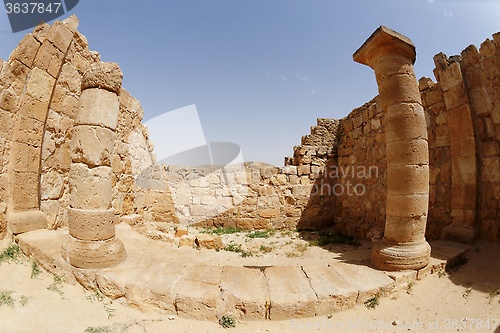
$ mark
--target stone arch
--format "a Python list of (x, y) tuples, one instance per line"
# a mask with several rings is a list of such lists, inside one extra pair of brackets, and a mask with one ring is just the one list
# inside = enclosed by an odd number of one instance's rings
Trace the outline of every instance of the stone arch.
[(47, 216), (41, 211), (40, 202), (41, 156), (44, 137), (44, 132), (56, 84), (60, 74), (74, 36), (78, 22), (77, 18), (73, 16), (62, 22), (57, 21), (51, 26), (44, 24), (35, 29), (33, 33), (24, 37), (20, 44), (11, 55), (8, 61), (9, 65), (21, 66), (27, 73), (24, 88), (16, 107), (12, 110), (14, 126), (11, 139), (10, 164), (8, 175), (8, 200), (7, 220), (11, 231), (15, 234), (47, 227)]

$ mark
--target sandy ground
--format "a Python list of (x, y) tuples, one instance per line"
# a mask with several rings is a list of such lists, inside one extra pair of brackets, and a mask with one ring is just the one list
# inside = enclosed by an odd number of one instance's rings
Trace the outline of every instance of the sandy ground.
[(0, 333), (23, 332), (217, 332), (496, 332), (500, 332), (500, 244), (481, 243), (474, 246), (468, 255), (468, 262), (450, 275), (434, 274), (403, 289), (380, 299), (380, 304), (373, 309), (369, 309), (362, 305), (346, 311), (334, 313), (330, 317), (326, 316), (298, 320), (274, 321), (237, 322), (235, 327), (224, 329), (218, 323), (190, 320), (171, 315), (151, 312), (145, 313), (127, 306), (116, 300), (102, 299), (78, 286), (55, 282), (54, 277), (43, 272), (32, 278), (32, 263), (26, 258), (13, 262), (0, 263)]

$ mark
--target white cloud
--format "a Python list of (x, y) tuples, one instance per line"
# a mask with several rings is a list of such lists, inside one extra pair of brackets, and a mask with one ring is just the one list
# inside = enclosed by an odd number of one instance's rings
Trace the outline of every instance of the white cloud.
[(428, 3), (431, 4), (435, 1), (433, 0), (427, 0)]
[(445, 8), (443, 9), (444, 13), (444, 17), (446, 18), (449, 18), (453, 16), (453, 12), (452, 12), (449, 10)]

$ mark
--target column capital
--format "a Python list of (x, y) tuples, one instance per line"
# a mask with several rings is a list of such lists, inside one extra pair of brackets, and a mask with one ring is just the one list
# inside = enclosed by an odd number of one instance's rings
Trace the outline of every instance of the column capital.
[(372, 34), (353, 55), (354, 61), (368, 66), (372, 68), (375, 61), (381, 56), (398, 55), (402, 55), (408, 58), (413, 66), (416, 59), (416, 50), (414, 45), (409, 38), (395, 31), (384, 26), (379, 26)]

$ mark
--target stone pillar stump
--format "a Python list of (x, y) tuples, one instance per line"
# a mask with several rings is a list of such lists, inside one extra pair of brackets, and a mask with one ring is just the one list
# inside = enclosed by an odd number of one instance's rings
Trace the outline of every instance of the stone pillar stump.
[(112, 177), (111, 160), (114, 149), (115, 133), (118, 122), (119, 104), (118, 95), (120, 91), (122, 79), (122, 72), (116, 63), (93, 63), (83, 76), (82, 85), (82, 93), (80, 98), (71, 140), (71, 154), (72, 162), (69, 173), (70, 201), (68, 212), (69, 235), (63, 244), (62, 252), (63, 256), (72, 266), (80, 268), (103, 268), (115, 265), (122, 261), (126, 258), (126, 252), (122, 242), (115, 237), (114, 212), (112, 205), (113, 183)]
[(429, 159), (426, 123), (419, 90), (413, 67), (416, 57), (415, 47), (410, 39), (381, 25), (353, 55), (355, 61), (369, 66), (375, 71), (382, 109), (385, 113), (387, 166), (387, 202), (384, 238), (374, 246), (371, 257), (372, 263), (378, 269), (394, 271), (423, 268), (429, 263), (430, 247), (424, 238), (428, 212), (429, 188)]

